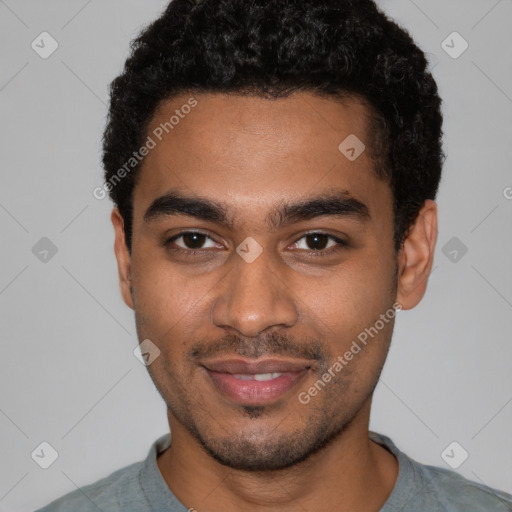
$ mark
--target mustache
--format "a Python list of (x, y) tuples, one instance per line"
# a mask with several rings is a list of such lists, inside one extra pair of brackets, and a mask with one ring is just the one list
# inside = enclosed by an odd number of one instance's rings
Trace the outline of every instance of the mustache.
[(318, 362), (321, 367), (328, 359), (323, 345), (317, 339), (307, 340), (299, 343), (292, 338), (276, 333), (269, 333), (263, 336), (255, 338), (249, 338), (238, 336), (233, 334), (229, 334), (211, 343), (193, 343), (188, 351), (188, 358), (193, 361), (198, 361), (220, 355), (238, 355), (246, 358), (255, 359), (264, 356), (288, 356), (293, 358), (310, 359)]

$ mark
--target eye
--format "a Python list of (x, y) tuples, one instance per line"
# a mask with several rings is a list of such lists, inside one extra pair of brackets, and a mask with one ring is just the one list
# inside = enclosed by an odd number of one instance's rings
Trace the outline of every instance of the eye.
[[(188, 256), (212, 254), (205, 249), (222, 249), (223, 245), (219, 244), (209, 236), (199, 231), (189, 231), (179, 233), (167, 239), (164, 243), (168, 250), (178, 254), (180, 253)], [(300, 252), (309, 253), (312, 257), (323, 256), (327, 256), (338, 251), (343, 247), (347, 246), (346, 242), (339, 238), (329, 234), (320, 232), (312, 232), (303, 236), (292, 244), (293, 250), (299, 250)]]
[[(172, 250), (174, 250), (194, 253), (195, 251), (210, 248), (215, 248), (218, 244), (210, 237), (204, 233), (193, 231), (179, 233), (168, 239), (165, 244)], [(211, 245), (203, 245), (208, 241)], [(173, 244), (176, 247), (172, 247)]]
[(314, 254), (315, 256), (329, 254), (338, 250), (342, 247), (347, 246), (346, 242), (332, 235), (319, 232), (313, 232), (305, 235), (298, 240), (293, 245), (295, 249), (304, 250)]

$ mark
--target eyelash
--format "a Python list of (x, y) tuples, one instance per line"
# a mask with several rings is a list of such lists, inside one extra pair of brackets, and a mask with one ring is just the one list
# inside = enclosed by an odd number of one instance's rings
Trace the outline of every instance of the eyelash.
[[(342, 248), (347, 247), (348, 244), (343, 240), (330, 234), (318, 231), (314, 231), (305, 234), (296, 240), (294, 244), (306, 237), (314, 235), (324, 235), (329, 239), (335, 241), (338, 245), (328, 249), (312, 250), (308, 251), (300, 249), (298, 251), (309, 253), (309, 257), (321, 257), (328, 256), (338, 251)], [(173, 252), (173, 253), (182, 254), (188, 257), (192, 257), (196, 255), (204, 255), (205, 249), (186, 249), (172, 245), (173, 242), (183, 236), (189, 234), (197, 234), (202, 235), (211, 240), (214, 241), (211, 237), (199, 231), (183, 231), (165, 240), (163, 245)]]

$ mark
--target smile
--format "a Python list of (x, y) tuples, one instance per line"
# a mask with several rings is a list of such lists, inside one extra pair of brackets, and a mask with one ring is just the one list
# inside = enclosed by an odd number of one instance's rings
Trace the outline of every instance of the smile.
[(225, 359), (221, 360), (203, 362), (202, 366), (205, 370), (214, 389), (224, 397), (240, 405), (261, 405), (268, 404), (282, 398), (296, 388), (311, 368), (311, 361), (270, 359), (262, 360), (256, 362), (238, 359)]

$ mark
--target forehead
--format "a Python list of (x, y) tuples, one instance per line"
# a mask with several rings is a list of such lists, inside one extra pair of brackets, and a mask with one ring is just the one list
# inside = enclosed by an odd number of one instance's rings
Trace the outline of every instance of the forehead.
[(368, 130), (369, 108), (353, 97), (339, 101), (324, 98), (308, 93), (296, 93), (286, 98), (268, 99), (259, 97), (210, 93), (179, 95), (161, 104), (148, 127), (147, 134), (156, 143), (144, 160), (134, 193), (135, 216), (143, 214), (142, 208), (168, 190), (178, 188), (190, 195), (198, 195), (231, 204), (235, 208), (256, 215), (258, 210), (265, 212), (284, 199), (301, 199), (327, 192), (332, 188), (348, 190), (353, 196), (365, 196), (365, 201), (371, 209), (373, 203), (389, 200), (390, 188), (376, 177), (370, 153)]

